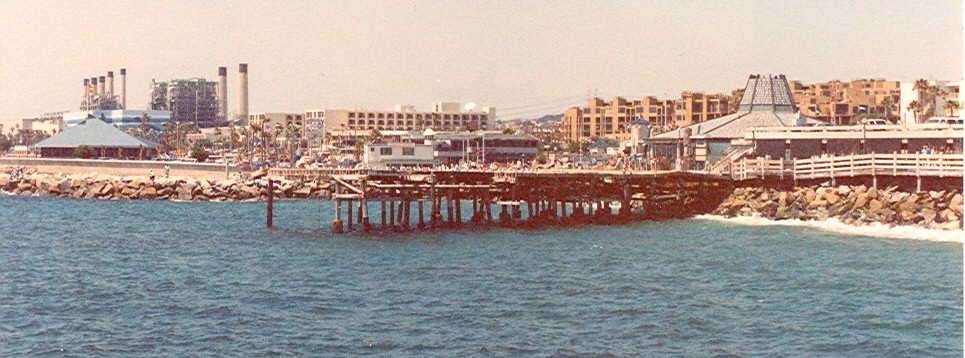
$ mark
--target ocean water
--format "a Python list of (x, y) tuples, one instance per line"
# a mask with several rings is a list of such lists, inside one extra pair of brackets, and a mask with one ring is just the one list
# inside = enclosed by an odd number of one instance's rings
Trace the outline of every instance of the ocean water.
[(327, 233), (332, 211), (328, 202), (283, 202), (276, 204), (276, 229), (264, 229), (264, 203), (105, 202), (6, 196), (0, 200), (0, 357), (376, 356), (380, 357), (665, 356), (962, 357), (962, 247), (960, 242), (884, 238), (829, 231), (807, 226), (747, 225), (712, 219), (677, 220), (626, 225), (519, 231), (490, 229), (363, 237), (355, 234), (334, 237)]

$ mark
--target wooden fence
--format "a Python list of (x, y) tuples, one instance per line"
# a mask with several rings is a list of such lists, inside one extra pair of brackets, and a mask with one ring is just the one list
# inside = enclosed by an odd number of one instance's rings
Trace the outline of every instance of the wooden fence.
[(963, 161), (965, 157), (961, 154), (895, 154), (864, 154), (841, 156), (832, 156), (790, 160), (773, 160), (761, 157), (752, 159), (744, 158), (731, 166), (729, 175), (736, 180), (743, 180), (767, 177), (782, 177), (797, 180), (850, 177), (863, 175), (870, 176), (956, 177), (963, 177)]

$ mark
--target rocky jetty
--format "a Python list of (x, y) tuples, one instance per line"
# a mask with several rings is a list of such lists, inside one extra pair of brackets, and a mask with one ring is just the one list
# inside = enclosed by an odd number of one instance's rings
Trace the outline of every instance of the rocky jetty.
[[(181, 177), (162, 178), (136, 177), (121, 177), (101, 175), (25, 174), (0, 173), (0, 191), (13, 195), (32, 196), (45, 196), (84, 199), (123, 200), (167, 200), (190, 201), (248, 201), (265, 200), (267, 196), (267, 179), (262, 172), (247, 179), (240, 179), (213, 181)], [(301, 199), (328, 198), (330, 194), (328, 182), (297, 182), (285, 180), (276, 180), (273, 187), (275, 198), (282, 199)]]
[(823, 220), (834, 218), (849, 225), (865, 225), (873, 223), (879, 223), (891, 226), (904, 225), (947, 230), (958, 230), (962, 227), (963, 207), (963, 197), (960, 191), (933, 191), (912, 193), (899, 191), (896, 186), (880, 190), (861, 185), (857, 186), (836, 186), (800, 187), (790, 191), (759, 188), (737, 188), (728, 198), (723, 201), (713, 213), (724, 217), (747, 216), (758, 216), (774, 220), (796, 219), (801, 220)]

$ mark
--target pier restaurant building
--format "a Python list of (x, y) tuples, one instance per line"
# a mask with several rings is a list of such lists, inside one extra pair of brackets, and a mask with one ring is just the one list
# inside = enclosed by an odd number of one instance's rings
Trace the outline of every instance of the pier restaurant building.
[(81, 147), (89, 148), (90, 152), (86, 153), (89, 157), (98, 158), (104, 157), (118, 159), (147, 159), (155, 157), (157, 144), (134, 137), (97, 118), (90, 117), (85, 120), (76, 123), (72, 126), (66, 128), (60, 133), (44, 140), (34, 145), (34, 149), (40, 152), (41, 157), (66, 158), (75, 158), (78, 153), (77, 149)]

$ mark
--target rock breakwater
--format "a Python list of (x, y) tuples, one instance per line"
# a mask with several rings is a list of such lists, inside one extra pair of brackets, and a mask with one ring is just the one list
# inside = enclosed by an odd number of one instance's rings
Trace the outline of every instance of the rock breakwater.
[[(141, 177), (121, 177), (91, 174), (87, 175), (43, 174), (16, 174), (0, 173), (0, 190), (9, 194), (27, 196), (45, 196), (84, 199), (119, 200), (167, 200), (190, 201), (248, 201), (265, 200), (268, 194), (267, 187), (268, 180), (262, 176), (244, 179), (214, 181), (182, 177), (159, 178)], [(317, 199), (329, 197), (329, 184), (326, 182), (277, 180), (273, 186), (275, 197), (281, 199)]]
[(834, 218), (846, 224), (859, 226), (877, 223), (893, 226), (917, 226), (931, 229), (952, 230), (960, 230), (962, 226), (963, 208), (963, 197), (960, 191), (933, 191), (912, 193), (900, 191), (895, 187), (879, 190), (861, 185), (853, 186), (833, 186), (801, 187), (790, 190), (784, 190), (761, 188), (738, 188), (720, 204), (713, 214), (726, 217), (749, 216), (758, 216), (773, 220), (824, 220)]

